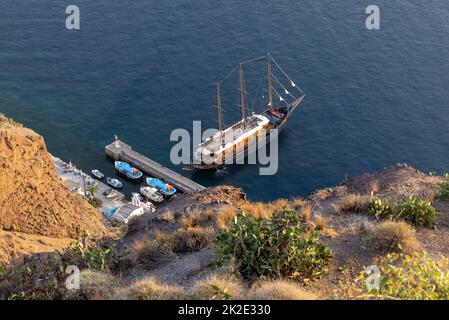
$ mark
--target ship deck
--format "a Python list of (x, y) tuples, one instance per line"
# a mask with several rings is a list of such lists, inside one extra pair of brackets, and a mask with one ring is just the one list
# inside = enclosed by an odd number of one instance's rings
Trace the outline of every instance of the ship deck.
[(221, 132), (216, 133), (215, 135), (207, 139), (198, 147), (213, 151), (219, 150), (222, 146), (222, 139), (225, 138), (225, 145), (236, 141), (243, 136), (249, 133), (261, 125), (265, 121), (260, 116), (256, 115), (247, 118), (244, 125), (243, 120), (227, 128)]

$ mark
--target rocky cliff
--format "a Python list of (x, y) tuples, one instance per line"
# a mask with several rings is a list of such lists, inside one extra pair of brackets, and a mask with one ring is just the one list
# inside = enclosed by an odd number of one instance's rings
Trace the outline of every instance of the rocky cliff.
[(32, 130), (25, 128), (0, 114), (0, 230), (59, 238), (78, 238), (83, 232), (88, 231), (91, 235), (99, 237), (105, 235), (108, 231), (102, 222), (101, 214), (74, 194), (70, 193), (62, 182), (57, 176), (50, 156), (48, 152), (43, 138)]

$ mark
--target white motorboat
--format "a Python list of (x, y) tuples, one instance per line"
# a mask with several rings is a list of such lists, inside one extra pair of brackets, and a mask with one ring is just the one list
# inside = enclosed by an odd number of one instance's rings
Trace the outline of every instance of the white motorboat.
[(164, 200), (163, 196), (159, 193), (157, 189), (153, 187), (141, 187), (140, 189), (140, 193), (144, 196), (150, 200), (155, 202), (158, 203), (162, 202)]
[(104, 174), (99, 171), (100, 170), (95, 169), (91, 171), (92, 175), (96, 178), (100, 180), (102, 180), (104, 178)]
[(106, 180), (108, 185), (109, 185), (114, 188), (119, 189), (120, 189), (124, 186), (123, 185), (118, 179), (109, 177)]

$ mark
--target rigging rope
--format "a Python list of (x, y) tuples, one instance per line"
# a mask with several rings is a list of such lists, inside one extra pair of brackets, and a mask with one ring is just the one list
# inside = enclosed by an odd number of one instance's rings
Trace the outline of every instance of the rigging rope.
[(278, 77), (276, 77), (273, 75), (272, 75), (275, 81), (283, 88), (286, 93), (287, 94), (294, 98), (295, 99), (297, 98), (289, 92), (277, 78)]
[(271, 58), (272, 60), (278, 68), (286, 77), (291, 83), (292, 87), (296, 87), (304, 96), (305, 94), (293, 81), (288, 75), (280, 66), (277, 62), (272, 56)]
[(264, 55), (262, 56), (248, 60), (247, 60), (243, 62), (240, 63), (243, 64), (244, 64), (252, 62), (259, 60), (264, 59), (268, 56), (266, 55)]
[(280, 101), (285, 103), (287, 106), (288, 104), (277, 91), (275, 88), (272, 88), (273, 90), (280, 99)]
[[(268, 55), (264, 55), (248, 60), (244, 61), (237, 65), (219, 81), (222, 83), (228, 78), (242, 65), (257, 61), (262, 59), (266, 59)], [(304, 97), (305, 94), (299, 86), (295, 84), (295, 83), (282, 68), (276, 60), (271, 56), (271, 59), (274, 63), (277, 68), (290, 82), (292, 88), (296, 88)], [(263, 76), (259, 81), (256, 94), (252, 102), (252, 111), (255, 112), (255, 107), (259, 97), (258, 96), (264, 79), (268, 78), (265, 66), (263, 68)], [(276, 76), (272, 73), (271, 77), (274, 79), (277, 84), (281, 86), (285, 93), (287, 95), (295, 99), (297, 97), (290, 92), (292, 89), (288, 90)], [(245, 114), (250, 114), (251, 108), (248, 91), (246, 90), (246, 86), (244, 83), (243, 93), (248, 102), (249, 103), (245, 103), (248, 108), (245, 108)], [(236, 105), (237, 115), (242, 106), (240, 101), (241, 99), (240, 90), (237, 90), (237, 99), (238, 103)], [(281, 102), (288, 103), (279, 93), (275, 88), (271, 88), (279, 98)], [(263, 88), (262, 92), (267, 92), (269, 91)], [(222, 107), (222, 112), (226, 112), (225, 108)], [(226, 126), (223, 120), (223, 126)], [(212, 105), (216, 108), (218, 106)], [(262, 99), (265, 97), (262, 95)]]
[(253, 112), (255, 112), (255, 107), (257, 99), (258, 96), (262, 86), (262, 83), (266, 76), (266, 69), (264, 64), (263, 68), (262, 73), (263, 76), (260, 79), (258, 85), (256, 93), (253, 100)]
[(234, 67), (225, 77), (220, 80), (220, 82), (222, 82), (232, 74), (239, 66), (238, 65)]

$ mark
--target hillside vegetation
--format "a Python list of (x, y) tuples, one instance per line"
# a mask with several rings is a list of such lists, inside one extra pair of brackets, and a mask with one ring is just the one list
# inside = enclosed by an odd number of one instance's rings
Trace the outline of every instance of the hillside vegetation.
[[(338, 186), (318, 190), (306, 198), (280, 199), (269, 203), (248, 201), (243, 190), (229, 186), (221, 186), (190, 194), (179, 195), (153, 213), (139, 217), (123, 228), (123, 236), (114, 240), (109, 237), (110, 231), (105, 228), (97, 211), (68, 192), (56, 175), (42, 137), (7, 118), (0, 117), (0, 259), (0, 299), (280, 299), (447, 299), (449, 290), (449, 195), (449, 175), (427, 175), (403, 163), (349, 179)], [(81, 270), (81, 290), (69, 291), (64, 287), (67, 265), (77, 265)], [(380, 272), (378, 288), (368, 286), (371, 275), (366, 266), (376, 267)]]

